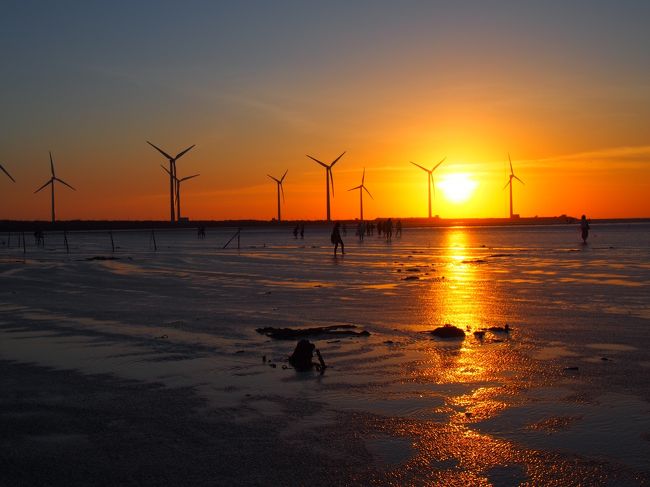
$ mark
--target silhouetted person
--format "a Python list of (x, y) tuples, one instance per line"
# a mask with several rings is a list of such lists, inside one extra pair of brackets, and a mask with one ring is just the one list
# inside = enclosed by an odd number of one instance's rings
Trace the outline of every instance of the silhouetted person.
[(39, 229), (37, 229), (34, 233), (35, 243), (37, 247), (40, 246), (44, 246), (44, 236), (43, 232)]
[(397, 221), (396, 226), (396, 238), (397, 236), (401, 237), (402, 235), (402, 224), (401, 219)]
[(289, 358), (289, 362), (297, 371), (308, 371), (313, 367), (312, 360), (315, 345), (305, 339), (301, 339), (297, 344), (293, 353)]
[(385, 222), (384, 231), (386, 238), (386, 240), (389, 241), (392, 239), (392, 226), (393, 228), (392, 219), (390, 218)]
[(363, 241), (364, 240), (365, 232), (365, 225), (363, 221), (360, 221), (358, 224), (357, 230), (357, 234), (359, 238), (359, 241)]
[(584, 214), (583, 213), (580, 223), (581, 235), (583, 242), (583, 244), (586, 244), (589, 233), (589, 229), (590, 229), (589, 223)]
[(295, 239), (297, 239), (299, 230), (299, 225), (297, 224), (293, 230), (293, 234)]
[(303, 239), (304, 239), (305, 226), (304, 223), (300, 225), (300, 238)]
[(344, 244), (341, 237), (340, 230), (341, 224), (338, 222), (336, 222), (331, 235), (331, 242), (335, 245), (334, 250), (334, 256), (336, 256), (337, 250), (340, 243), (341, 246), (341, 254), (344, 255)]
[(197, 238), (200, 239), (205, 239), (206, 235), (206, 231), (204, 226), (200, 226), (197, 230)]

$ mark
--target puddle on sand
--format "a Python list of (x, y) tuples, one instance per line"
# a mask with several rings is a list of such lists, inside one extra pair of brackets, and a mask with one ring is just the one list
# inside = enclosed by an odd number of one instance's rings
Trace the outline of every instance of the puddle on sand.
[(605, 351), (614, 352), (634, 351), (638, 350), (636, 347), (628, 345), (623, 344), (611, 343), (594, 343), (585, 345), (588, 348)]
[(369, 438), (365, 440), (365, 445), (367, 449), (371, 454), (378, 464), (392, 467), (407, 462), (415, 453), (411, 440), (404, 438), (398, 438), (386, 435), (384, 436)]
[(538, 360), (553, 360), (564, 357), (574, 357), (579, 355), (577, 353), (570, 350), (564, 346), (554, 346), (550, 347), (544, 347), (532, 353), (532, 357)]

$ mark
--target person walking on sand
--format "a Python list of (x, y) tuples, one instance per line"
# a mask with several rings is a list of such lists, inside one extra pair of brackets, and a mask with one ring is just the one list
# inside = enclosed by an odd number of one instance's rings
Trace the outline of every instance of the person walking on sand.
[(390, 217), (385, 223), (384, 227), (384, 231), (387, 242), (392, 240), (392, 231), (393, 225), (392, 220)]
[(583, 241), (583, 244), (586, 244), (589, 233), (589, 229), (590, 229), (589, 223), (584, 214), (583, 214), (580, 221), (581, 236)]
[(335, 245), (334, 250), (334, 256), (336, 256), (337, 251), (339, 243), (341, 246), (341, 254), (344, 255), (344, 244), (341, 237), (340, 230), (340, 223), (336, 222), (331, 235), (331, 242)]

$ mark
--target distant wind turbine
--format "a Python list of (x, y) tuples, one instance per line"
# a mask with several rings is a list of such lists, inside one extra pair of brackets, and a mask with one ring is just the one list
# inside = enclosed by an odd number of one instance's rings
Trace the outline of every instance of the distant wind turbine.
[(414, 162), (410, 161), (410, 163), (418, 167), (427, 173), (428, 173), (427, 181), (428, 189), (428, 217), (432, 218), (431, 192), (433, 186), (434, 198), (435, 196), (435, 188), (433, 176), (433, 172), (446, 160), (446, 156), (430, 170)]
[(510, 213), (510, 218), (512, 219), (514, 214), (513, 211), (513, 199), (512, 180), (515, 179), (519, 181), (520, 183), (524, 184), (524, 182), (514, 174), (513, 168), (510, 156), (508, 152), (508, 156), (510, 167), (510, 172), (509, 179), (503, 189), (505, 190), (509, 185), (509, 191)]
[(0, 170), (6, 174), (9, 179), (11, 179), (15, 184), (15, 180), (4, 167), (0, 163)]
[(174, 204), (175, 200), (175, 196), (178, 192), (176, 189), (177, 180), (176, 175), (176, 161), (182, 157), (186, 153), (192, 149), (196, 145), (193, 145), (182, 151), (174, 157), (171, 156), (155, 145), (148, 141), (146, 142), (160, 152), (169, 162), (169, 170), (167, 171), (170, 176), (170, 220), (172, 223), (176, 221)]
[(282, 177), (279, 179), (267, 174), (267, 176), (276, 182), (277, 188), (277, 204), (278, 218), (278, 222), (281, 222), (281, 213), (280, 192), (282, 195), (282, 201), (284, 202), (283, 182), (289, 170), (286, 170)]
[[(200, 176), (200, 174), (196, 174), (178, 179), (174, 174), (173, 178), (175, 182), (175, 191), (176, 211), (176, 215), (179, 222), (182, 216), (181, 209), (181, 202), (180, 191), (181, 183), (190, 179)], [(167, 174), (171, 174), (168, 169), (161, 165), (161, 167)]]
[(44, 184), (33, 193), (36, 194), (49, 185), (51, 185), (51, 217), (52, 223), (55, 223), (55, 198), (54, 191), (55, 181), (59, 182), (67, 186), (71, 189), (76, 191), (77, 190), (61, 179), (56, 177), (54, 167), (53, 160), (51, 152), (49, 153), (51, 168), (51, 178)]
[(330, 214), (330, 180), (332, 185), (332, 197), (334, 194), (334, 184), (332, 172), (332, 168), (346, 152), (344, 151), (341, 155), (336, 158), (332, 163), (328, 165), (313, 157), (309, 155), (306, 156), (308, 157), (325, 168), (326, 170), (326, 192), (327, 222), (331, 221)]
[(373, 201), (374, 199), (371, 194), (365, 186), (364, 184), (365, 178), (365, 167), (363, 171), (361, 185), (352, 188), (347, 191), (359, 190), (360, 200), (360, 221), (364, 221), (363, 212), (363, 191), (366, 191)]

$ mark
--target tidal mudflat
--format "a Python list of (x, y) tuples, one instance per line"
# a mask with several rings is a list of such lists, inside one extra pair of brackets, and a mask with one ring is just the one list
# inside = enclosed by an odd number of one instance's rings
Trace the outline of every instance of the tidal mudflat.
[[(242, 232), (240, 249), (221, 249), (230, 232), (209, 230), (205, 241), (188, 231), (158, 232), (156, 252), (144, 232), (116, 232), (114, 253), (105, 233), (69, 233), (69, 255), (57, 235), (47, 235), (45, 248), (0, 247), (0, 485), (261, 485), (437, 484), (444, 485), (641, 485), (650, 483), (650, 227), (645, 225), (594, 225), (589, 245), (583, 246), (572, 226), (485, 228), (408, 229), (389, 243), (375, 235), (360, 243), (348, 227), (345, 257), (333, 258), (327, 228), (307, 228), (304, 240), (293, 238), (289, 229), (250, 228)], [(297, 372), (285, 362), (296, 343), (256, 333), (257, 327), (301, 328), (352, 325), (370, 335), (313, 337), (328, 367), (323, 372)], [(464, 340), (440, 340), (427, 332), (448, 322), (466, 331)], [(488, 328), (510, 326), (508, 333)]]

